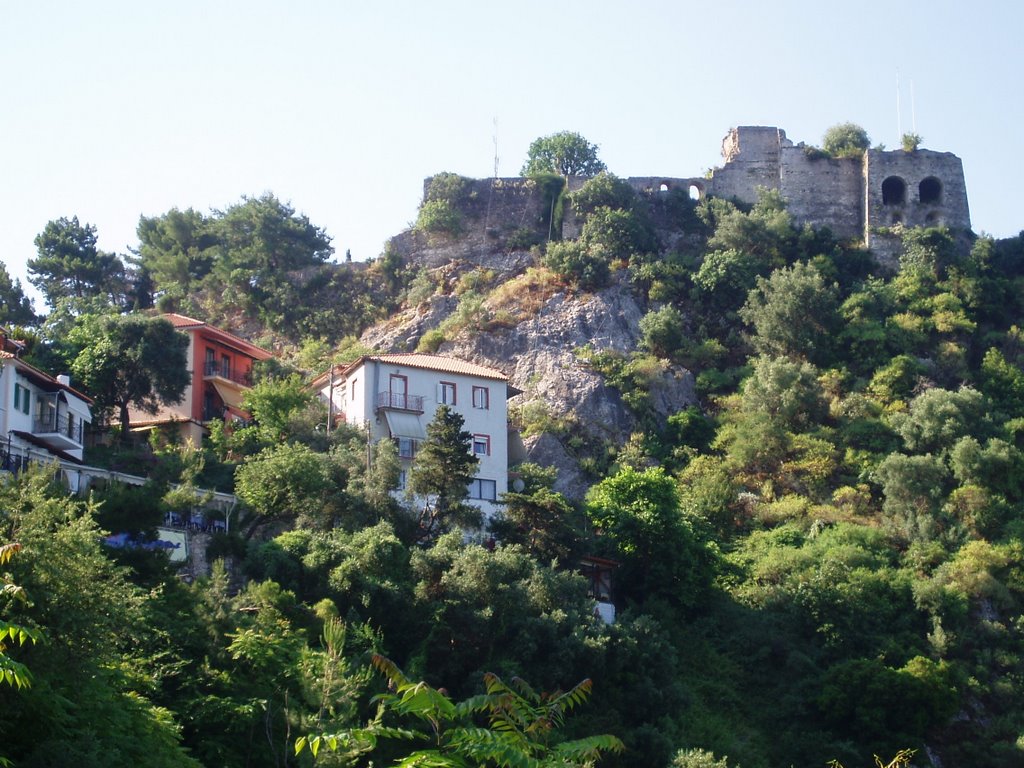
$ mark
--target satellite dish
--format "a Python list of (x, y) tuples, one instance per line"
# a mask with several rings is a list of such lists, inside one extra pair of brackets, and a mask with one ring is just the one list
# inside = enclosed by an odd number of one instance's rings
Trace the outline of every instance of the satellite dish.
[(512, 487), (515, 492), (520, 493), (525, 489), (525, 483), (522, 478), (517, 478), (513, 479)]

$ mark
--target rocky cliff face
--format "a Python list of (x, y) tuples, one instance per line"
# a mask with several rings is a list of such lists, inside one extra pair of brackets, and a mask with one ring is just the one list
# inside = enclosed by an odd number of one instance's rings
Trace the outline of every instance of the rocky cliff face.
[[(488, 331), (464, 331), (444, 342), (437, 351), (499, 369), (507, 374), (511, 385), (523, 393), (510, 399), (510, 410), (544, 411), (548, 423), (562, 426), (530, 434), (523, 440), (528, 460), (559, 469), (557, 489), (573, 499), (581, 499), (590, 481), (580, 467), (580, 459), (596, 446), (621, 445), (637, 428), (637, 421), (616, 390), (577, 353), (582, 347), (628, 354), (636, 349), (640, 336), (639, 322), (644, 312), (624, 279), (597, 293), (556, 292), (546, 297), (530, 315), (511, 327), (502, 326)], [(365, 332), (362, 342), (380, 351), (413, 350), (424, 332), (436, 327), (458, 307), (458, 297), (436, 294), (431, 300)], [(651, 388), (654, 408), (661, 419), (696, 402), (693, 375), (681, 368), (666, 368)], [(525, 253), (513, 259), (506, 256), (469, 260), (499, 269), (503, 277), (511, 277), (533, 260)], [(444, 264), (435, 249), (415, 255), (417, 263), (451, 271), (453, 263)], [(469, 254), (464, 247), (457, 254), (464, 260)], [(450, 276), (438, 278), (442, 285)]]

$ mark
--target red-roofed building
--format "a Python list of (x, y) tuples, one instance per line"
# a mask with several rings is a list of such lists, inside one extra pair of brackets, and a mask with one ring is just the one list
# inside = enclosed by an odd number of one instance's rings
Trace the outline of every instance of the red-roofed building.
[(188, 357), (192, 378), (182, 401), (175, 405), (165, 407), (155, 415), (132, 409), (130, 416), (133, 431), (145, 431), (160, 426), (177, 425), (183, 439), (199, 445), (204, 435), (208, 433), (208, 424), (214, 420), (246, 420), (250, 417), (241, 407), (242, 393), (251, 386), (253, 363), (273, 357), (271, 353), (231, 333), (190, 317), (174, 313), (161, 316), (189, 337)]
[(507, 399), (512, 393), (506, 377), (501, 371), (458, 359), (437, 355), (413, 353), (365, 356), (346, 366), (336, 366), (313, 381), (312, 386), (328, 404), (334, 421), (342, 421), (358, 426), (368, 425), (371, 440), (390, 438), (396, 442), (403, 465), (402, 483), (420, 444), (426, 438), (426, 427), (440, 405), (445, 404), (464, 417), (464, 429), (473, 435), (470, 449), (479, 461), (477, 473), (469, 488), (469, 500), (488, 516), (496, 510), (496, 502), (508, 489), (508, 438)]

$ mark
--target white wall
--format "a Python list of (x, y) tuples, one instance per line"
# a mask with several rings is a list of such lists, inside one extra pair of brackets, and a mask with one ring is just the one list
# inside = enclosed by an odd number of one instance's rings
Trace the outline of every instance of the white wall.
[[(377, 394), (389, 391), (392, 373), (406, 377), (408, 397), (422, 396), (423, 413), (419, 416), (424, 432), (442, 401), (441, 382), (453, 384), (455, 389), (455, 402), (451, 407), (465, 419), (464, 429), (472, 434), (490, 437), (490, 455), (479, 455), (478, 478), (495, 481), (495, 496), (498, 500), (508, 489), (507, 385), (505, 381), (405, 366), (370, 360), (351, 373), (341, 386), (337, 382), (334, 394), (335, 408), (344, 413), (346, 422), (355, 426), (370, 424), (371, 440), (389, 437), (388, 425), (383, 413), (376, 413)], [(486, 388), (488, 395), (488, 408), (480, 408), (473, 405), (473, 386)], [(498, 507), (489, 501), (470, 499), (489, 517)], [(324, 399), (328, 398), (329, 384), (321, 390)], [(352, 393), (355, 380), (355, 398)]]

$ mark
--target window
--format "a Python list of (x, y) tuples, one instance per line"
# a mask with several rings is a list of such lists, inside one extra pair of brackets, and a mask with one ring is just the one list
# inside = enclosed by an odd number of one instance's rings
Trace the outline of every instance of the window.
[(415, 457), (417, 445), (417, 441), (415, 439), (407, 437), (398, 437), (396, 439), (398, 450), (398, 457), (406, 459), (411, 459)]
[(351, 383), (351, 387), (350, 394), (352, 401), (355, 401), (356, 397), (356, 393), (357, 379), (354, 378)]
[(452, 405), (456, 405), (456, 384), (449, 382), (440, 382), (438, 386), (438, 402), (443, 404)]
[(489, 391), (487, 387), (474, 386), (472, 389), (473, 407), (477, 409), (489, 409)]
[(222, 354), (221, 359), (221, 375), (225, 378), (231, 379), (231, 360), (230, 355)]
[(922, 204), (937, 204), (941, 203), (942, 191), (942, 186), (940, 181), (935, 177), (931, 176), (926, 178), (919, 183), (919, 199)]
[(203, 413), (202, 417), (204, 421), (209, 421), (218, 418), (215, 408), (213, 393), (209, 391), (204, 391), (203, 396)]
[(472, 447), (472, 453), (477, 456), (490, 456), (490, 437), (487, 435), (480, 435), (478, 434), (473, 436)]
[(399, 471), (398, 480), (396, 490), (403, 491), (406, 489), (407, 481), (407, 471), (403, 469)]
[(389, 385), (389, 405), (392, 408), (405, 409), (409, 408), (407, 393), (408, 395), (408, 380), (406, 376), (395, 374), (390, 374)]
[(19, 410), (26, 415), (30, 413), (30, 390), (16, 383), (15, 385), (14, 406), (15, 410)]
[(478, 478), (474, 478), (469, 484), (469, 498), (481, 500), (496, 501), (496, 481)]
[(892, 176), (887, 178), (883, 181), (881, 189), (883, 197), (883, 205), (903, 205), (906, 201), (906, 183), (901, 177)]

